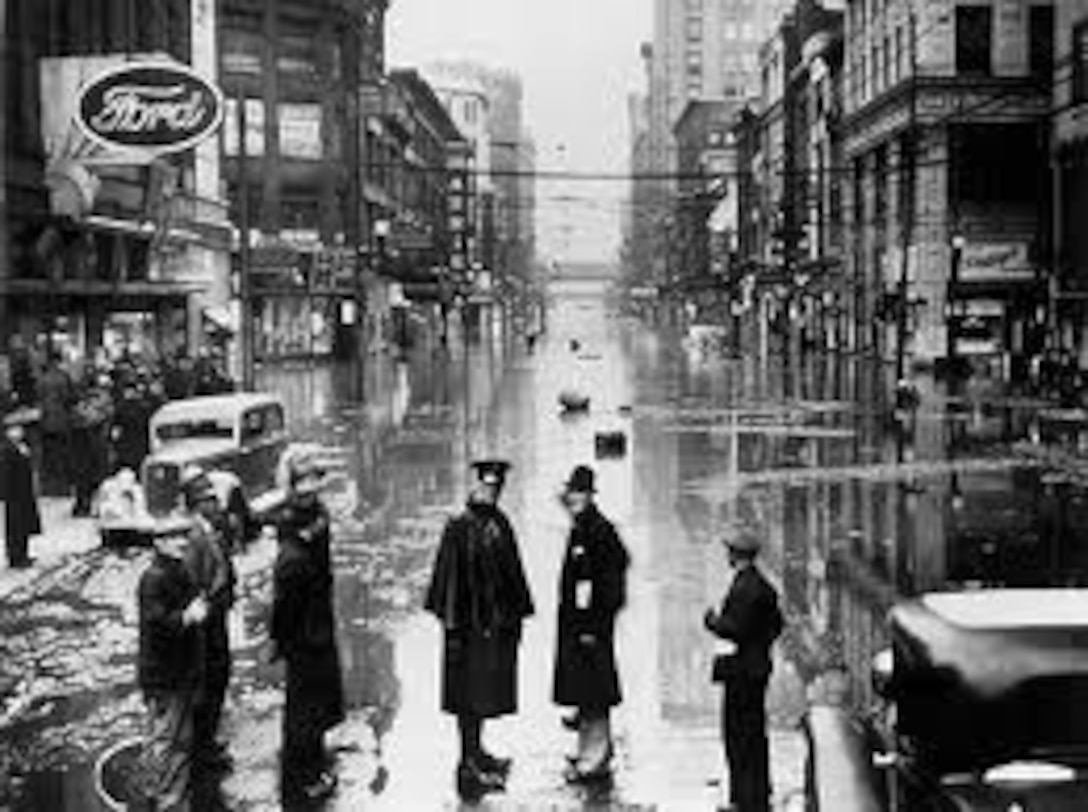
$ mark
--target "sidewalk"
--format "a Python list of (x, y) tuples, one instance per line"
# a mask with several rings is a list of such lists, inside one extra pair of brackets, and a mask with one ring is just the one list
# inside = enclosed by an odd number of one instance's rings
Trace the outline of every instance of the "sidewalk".
[[(44, 497), (38, 501), (42, 522), (42, 534), (30, 539), (29, 550), (34, 562), (30, 568), (23, 570), (11, 569), (7, 564), (6, 557), (0, 557), (0, 601), (6, 600), (15, 593), (31, 584), (43, 574), (73, 556), (90, 551), (101, 545), (95, 520), (91, 518), (76, 518), (71, 515), (73, 498)], [(4, 527), (0, 521), (0, 530)]]

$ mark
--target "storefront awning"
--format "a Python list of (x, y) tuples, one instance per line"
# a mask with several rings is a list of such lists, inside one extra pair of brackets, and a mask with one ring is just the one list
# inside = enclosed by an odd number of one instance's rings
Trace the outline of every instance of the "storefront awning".
[(67, 279), (59, 282), (45, 279), (0, 279), (0, 295), (59, 296), (68, 296), (94, 298), (126, 297), (164, 298), (181, 297), (204, 290), (204, 285), (199, 283), (178, 281), (129, 281), (117, 283), (99, 280), (83, 280)]

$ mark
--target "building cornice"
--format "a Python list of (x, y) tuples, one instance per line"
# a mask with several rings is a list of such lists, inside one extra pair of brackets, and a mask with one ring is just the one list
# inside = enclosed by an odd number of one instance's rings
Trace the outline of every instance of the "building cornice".
[(853, 156), (863, 152), (910, 126), (912, 117), (916, 126), (927, 127), (971, 123), (1027, 122), (1048, 116), (1050, 101), (1048, 95), (1035, 83), (1025, 77), (1007, 78), (967, 79), (956, 77), (920, 77), (915, 80), (906, 79), (859, 109), (843, 117), (841, 129), (847, 156)]

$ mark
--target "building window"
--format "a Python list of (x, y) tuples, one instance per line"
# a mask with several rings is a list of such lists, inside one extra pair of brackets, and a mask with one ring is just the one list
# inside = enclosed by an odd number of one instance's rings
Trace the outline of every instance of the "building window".
[(880, 75), (880, 67), (881, 61), (879, 48), (875, 43), (871, 49), (869, 66), (871, 74), (869, 88), (870, 94), (870, 98), (877, 95), (880, 91), (879, 81)]
[(895, 80), (897, 81), (901, 79), (905, 76), (906, 72), (905, 66), (906, 56), (904, 49), (904, 30), (902, 25), (895, 30)]
[(854, 162), (852, 175), (853, 209), (853, 225), (856, 231), (863, 228), (865, 219), (864, 168), (864, 160), (858, 157)]
[(1029, 65), (1031, 76), (1040, 81), (1049, 83), (1054, 68), (1054, 30), (1055, 24), (1054, 7), (1050, 5), (1032, 5), (1029, 10)]
[(990, 75), (992, 71), (992, 10), (990, 6), (969, 5), (956, 7), (955, 20), (956, 50), (956, 70), (959, 75)]
[(891, 41), (889, 37), (885, 36), (883, 40), (882, 85), (885, 90), (892, 84), (892, 58)]
[(231, 74), (261, 75), (262, 70), (262, 51), (263, 47), (261, 35), (255, 33), (238, 31), (223, 31), (222, 36), (222, 55), (221, 60), (223, 73)]
[(292, 35), (280, 35), (277, 45), (277, 68), (280, 73), (303, 78), (316, 79), (318, 75), (317, 52), (316, 47), (317, 37), (311, 33)]
[(888, 194), (888, 151), (886, 145), (882, 145), (875, 151), (875, 163), (874, 174), (875, 178), (874, 195), (874, 218), (878, 227), (883, 226), (887, 214)]
[(914, 192), (916, 157), (912, 138), (908, 134), (904, 134), (900, 140), (899, 184), (898, 207), (900, 220), (904, 220), (915, 205), (915, 196)]
[(1083, 22), (1073, 28), (1073, 102), (1079, 102), (1088, 101), (1088, 22)]
[(689, 16), (686, 20), (686, 34), (688, 42), (701, 42), (703, 34), (703, 18), (698, 16)]

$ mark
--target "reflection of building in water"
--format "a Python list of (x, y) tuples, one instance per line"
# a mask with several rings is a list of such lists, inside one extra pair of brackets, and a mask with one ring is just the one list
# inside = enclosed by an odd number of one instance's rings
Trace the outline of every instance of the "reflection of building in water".
[(350, 625), (341, 643), (341, 662), (344, 676), (345, 698), (347, 707), (352, 710), (368, 710), (370, 724), (374, 731), (376, 739), (380, 741), (391, 728), (401, 703), (401, 685), (395, 671), (393, 639), (384, 632), (362, 626)]
[[(662, 547), (668, 552), (653, 564), (655, 572), (660, 578), (658, 664), (661, 680), (662, 714), (665, 720), (675, 722), (695, 722), (715, 713), (717, 698), (708, 683), (712, 642), (702, 628), (699, 608), (718, 603), (725, 591), (728, 573), (719, 541), (724, 500), (711, 498), (706, 493), (692, 494), (683, 492), (685, 485), (716, 473), (717, 455), (711, 452), (708, 432), (672, 434), (677, 479), (665, 480), (660, 473), (657, 482), (674, 481), (679, 484), (674, 505), (684, 536), (679, 542)], [(655, 467), (663, 463), (662, 457), (654, 457)]]

